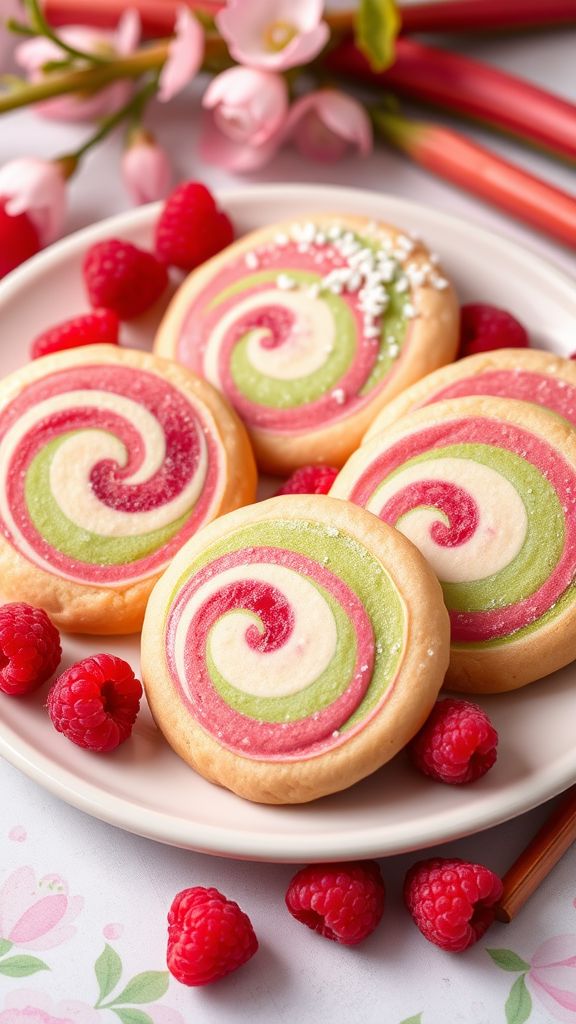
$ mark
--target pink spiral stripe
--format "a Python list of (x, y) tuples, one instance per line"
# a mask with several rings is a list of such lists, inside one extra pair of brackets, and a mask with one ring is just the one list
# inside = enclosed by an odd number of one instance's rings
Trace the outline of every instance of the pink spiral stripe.
[(544, 440), (512, 424), (476, 417), (462, 420), (454, 420), (408, 435), (375, 458), (357, 480), (349, 497), (358, 504), (366, 506), (377, 487), (396, 469), (423, 452), (437, 449), (441, 459), (443, 449), (452, 445), (479, 444), (508, 450), (532, 463), (554, 488), (566, 513), (564, 548), (561, 557), (548, 578), (537, 591), (511, 606), (475, 612), (450, 612), (453, 643), (480, 642), (506, 636), (543, 616), (573, 582), (576, 576), (576, 474), (568, 462)]
[[(185, 705), (208, 733), (217, 736), (219, 743), (247, 757), (286, 760), (325, 751), (339, 742), (338, 730), (350, 717), (362, 701), (372, 677), (375, 654), (373, 629), (368, 615), (355, 593), (340, 579), (306, 556), (283, 548), (262, 547), (251, 549), (242, 549), (220, 556), (200, 570), (183, 586), (170, 610), (166, 632), (167, 658), (173, 681)], [(246, 640), (253, 648), (258, 641), (263, 655), (282, 646), (290, 635), (292, 627), (292, 611), (276, 588), (250, 580), (249, 565), (262, 563), (283, 566), (308, 578), (328, 591), (341, 605), (355, 628), (357, 639), (357, 653), (353, 672), (347, 687), (331, 705), (298, 720), (278, 723), (259, 721), (238, 712), (225, 702), (214, 687), (206, 665), (206, 653), (209, 631), (222, 616), (234, 608), (258, 611), (265, 628), (264, 634), (256, 639), (256, 626), (247, 627)], [(203, 585), (224, 571), (237, 566), (246, 567), (246, 579), (236, 586), (227, 586), (204, 602), (190, 624), (185, 642), (185, 679), (180, 679), (175, 659), (175, 643), (181, 617), (189, 601)]]
[[(118, 365), (80, 366), (55, 373), (29, 386), (0, 413), (0, 441), (24, 413), (50, 398), (79, 390), (109, 393), (132, 399), (145, 407), (157, 420), (164, 433), (166, 450), (162, 465), (150, 479), (137, 484), (124, 483), (141, 467), (145, 446), (137, 430), (123, 417), (105, 409), (71, 407), (45, 416), (21, 439), (14, 452), (6, 473), (7, 500), (17, 529), (40, 558), (65, 575), (88, 582), (111, 582), (138, 577), (156, 570), (168, 560), (196, 530), (208, 513), (218, 482), (218, 452), (214, 441), (202, 422), (198, 411), (181, 392), (154, 374)], [(174, 499), (190, 482), (198, 468), (200, 437), (203, 431), (208, 451), (208, 469), (201, 495), (180, 532), (152, 554), (126, 565), (96, 565), (82, 562), (55, 549), (39, 534), (29, 517), (25, 491), (27, 470), (34, 459), (48, 443), (67, 433), (92, 429), (107, 431), (121, 441), (128, 453), (127, 463), (123, 468), (107, 459), (93, 466), (91, 477), (92, 491), (101, 502), (115, 511), (131, 513), (152, 510)], [(6, 523), (1, 521), (2, 532), (15, 547), (19, 546)]]
[(470, 396), (502, 396), (530, 402), (552, 410), (568, 421), (576, 425), (576, 388), (561, 378), (519, 370), (509, 370), (486, 371), (454, 382), (427, 398), (423, 406), (447, 399)]
[(449, 525), (437, 521), (432, 524), (430, 532), (433, 539), (440, 547), (455, 547), (467, 542), (474, 534), (479, 524), (479, 513), (475, 500), (464, 490), (448, 481), (434, 480), (424, 480), (410, 484), (391, 497), (379, 513), (379, 517), (387, 523), (394, 524), (405, 514), (411, 510), (423, 506), (430, 506), (438, 509), (446, 515), (449, 520)]

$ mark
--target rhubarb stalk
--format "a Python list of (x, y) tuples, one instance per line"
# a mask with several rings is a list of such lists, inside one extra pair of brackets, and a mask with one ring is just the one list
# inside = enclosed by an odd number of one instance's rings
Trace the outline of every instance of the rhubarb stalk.
[(376, 128), (383, 138), (424, 168), (502, 209), (510, 215), (555, 238), (574, 250), (576, 249), (576, 198), (549, 184), (473, 142), (453, 130), (437, 124), (409, 120), (394, 113), (376, 111), (373, 116)]
[(326, 65), (331, 71), (352, 76), (412, 98), (485, 123), (491, 127), (513, 135), (566, 160), (576, 160), (576, 105), (513, 75), (458, 54), (431, 47), (407, 38), (397, 39), (394, 65), (383, 72), (373, 71), (367, 60), (351, 41), (342, 43), (327, 56)]

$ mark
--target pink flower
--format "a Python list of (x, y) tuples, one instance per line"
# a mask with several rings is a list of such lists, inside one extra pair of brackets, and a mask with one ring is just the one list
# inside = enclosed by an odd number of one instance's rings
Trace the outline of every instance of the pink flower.
[(11, 874), (0, 889), (0, 936), (17, 946), (32, 950), (45, 950), (61, 944), (73, 935), (76, 929), (70, 925), (82, 909), (83, 900), (80, 896), (69, 897), (66, 883), (56, 875), (45, 875), (38, 883), (31, 867), (21, 867)]
[(67, 1000), (55, 1004), (48, 993), (35, 990), (20, 989), (7, 995), (5, 999), (5, 1010), (0, 1013), (0, 1024), (99, 1024), (100, 1019), (98, 1013), (85, 1003), (74, 1000)]
[(201, 67), (204, 54), (204, 35), (201, 25), (187, 7), (181, 6), (178, 12), (175, 29), (175, 36), (169, 47), (169, 54), (160, 74), (158, 94), (159, 101), (168, 102), (193, 79)]
[[(76, 95), (63, 96), (37, 104), (35, 110), (46, 118), (71, 122), (95, 121), (112, 113), (127, 102), (133, 90), (133, 84), (127, 81), (117, 81), (87, 97)], [(127, 55), (136, 49), (140, 36), (140, 17), (134, 9), (127, 9), (121, 19), (114, 33), (82, 26), (65, 26), (58, 32), (66, 43), (84, 52), (105, 52), (110, 54)], [(38, 36), (18, 45), (15, 52), (16, 61), (26, 72), (30, 80), (38, 81), (44, 77), (43, 66), (50, 61), (60, 60), (66, 55), (56, 44), (44, 37)]]
[(324, 0), (229, 0), (228, 6), (215, 17), (217, 27), (227, 43), (231, 56), (240, 63), (251, 67), (278, 71), (308, 63), (323, 49), (329, 37), (329, 28), (322, 18)]
[(141, 204), (155, 201), (166, 197), (170, 189), (172, 180), (172, 169), (166, 151), (158, 145), (152, 136), (142, 131), (135, 136), (123, 155), (121, 166), (125, 186), (136, 204)]
[(0, 72), (4, 69), (11, 46), (16, 37), (10, 33), (6, 26), (7, 21), (11, 18), (16, 18), (19, 13), (18, 4), (18, 0), (0, 0)]
[(322, 89), (302, 97), (293, 104), (288, 119), (287, 132), (303, 155), (312, 159), (329, 162), (339, 159), (352, 150), (356, 150), (365, 157), (372, 151), (373, 138), (370, 120), (363, 106), (348, 95), (333, 89)]
[(234, 67), (213, 78), (203, 97), (203, 106), (212, 113), (205, 118), (201, 143), (202, 155), (207, 161), (218, 164), (234, 171), (248, 171), (260, 167), (270, 159), (281, 143), (288, 110), (288, 89), (283, 77), (272, 72), (240, 67)]
[(544, 942), (536, 951), (532, 958), (528, 978), (532, 992), (548, 1010), (556, 1020), (576, 1023), (576, 935), (569, 934), (554, 937)]

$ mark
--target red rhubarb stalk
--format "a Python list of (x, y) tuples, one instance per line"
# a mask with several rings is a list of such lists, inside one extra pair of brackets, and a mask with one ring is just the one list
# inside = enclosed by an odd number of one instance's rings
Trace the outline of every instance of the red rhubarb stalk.
[(431, 47), (407, 38), (401, 38), (396, 41), (395, 63), (384, 72), (373, 72), (367, 60), (351, 41), (342, 43), (328, 55), (326, 64), (331, 71), (350, 75), (417, 100), (469, 117), (516, 136), (565, 159), (576, 160), (576, 105), (520, 78), (462, 55)]
[(394, 113), (378, 112), (374, 115), (376, 127), (384, 138), (413, 159), (416, 163), (444, 179), (486, 200), (521, 221), (560, 241), (572, 249), (576, 249), (576, 199), (452, 130), (438, 124), (408, 120)]
[[(183, 4), (178, 0), (113, 0), (43, 0), (42, 6), (49, 23), (55, 27), (68, 24), (83, 24), (105, 28), (115, 27), (126, 7), (135, 8), (140, 14), (144, 36), (153, 37), (170, 35), (173, 31), (178, 10)], [(216, 0), (186, 0), (185, 5), (191, 9), (210, 16), (215, 15), (225, 4)]]
[(576, 23), (576, 0), (440, 0), (436, 2), (426, 2), (413, 4), (402, 9), (402, 31), (407, 33), (426, 32), (464, 32), (474, 30), (494, 31), (533, 28)]

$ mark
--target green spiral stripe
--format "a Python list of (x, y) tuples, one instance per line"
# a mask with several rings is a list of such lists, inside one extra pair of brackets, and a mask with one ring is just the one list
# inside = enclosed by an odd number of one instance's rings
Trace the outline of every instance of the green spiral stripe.
[(460, 458), (480, 463), (494, 469), (510, 482), (522, 499), (527, 515), (527, 531), (524, 543), (517, 555), (504, 569), (481, 579), (459, 583), (441, 581), (447, 608), (459, 612), (477, 612), (512, 605), (538, 590), (556, 566), (564, 546), (564, 514), (555, 490), (532, 463), (507, 450), (479, 444), (461, 444), (431, 450), (413, 458), (387, 476), (382, 485), (413, 464), (439, 461), (443, 458)]
[[(166, 615), (187, 580), (205, 566), (226, 554), (246, 548), (277, 547), (297, 552), (322, 565), (346, 583), (362, 602), (372, 623), (375, 641), (375, 656), (373, 673), (367, 692), (355, 712), (339, 730), (344, 731), (371, 713), (382, 699), (394, 678), (400, 662), (406, 626), (404, 605), (388, 573), (370, 552), (347, 534), (340, 532), (335, 536), (327, 536), (325, 525), (303, 520), (279, 520), (271, 522), (261, 522), (237, 531), (234, 535), (212, 545), (197, 557), (178, 581), (171, 595)], [(345, 609), (311, 578), (307, 577), (309, 583), (317, 588), (330, 606), (335, 618), (337, 630), (337, 649), (331, 663), (320, 676), (299, 693), (276, 698), (259, 698), (239, 690), (222, 678), (216, 669), (210, 653), (208, 638), (207, 666), (213, 685), (225, 701), (236, 710), (257, 721), (278, 722), (303, 719), (333, 702), (350, 684), (356, 656), (356, 639)], [(246, 566), (246, 576), (250, 577), (250, 565)]]
[(191, 511), (165, 527), (135, 537), (110, 537), (93, 533), (78, 526), (65, 516), (51, 493), (50, 478), (50, 467), (57, 449), (76, 432), (66, 433), (47, 443), (30, 464), (27, 472), (25, 486), (25, 498), (31, 521), (36, 529), (53, 548), (86, 564), (97, 565), (119, 565), (131, 563), (152, 553), (167, 542), (182, 528)]

